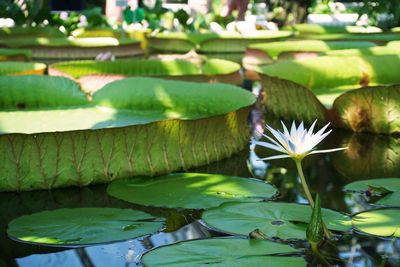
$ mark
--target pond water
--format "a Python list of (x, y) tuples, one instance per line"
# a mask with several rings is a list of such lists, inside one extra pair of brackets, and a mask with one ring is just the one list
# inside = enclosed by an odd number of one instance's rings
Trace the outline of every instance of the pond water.
[[(131, 204), (112, 197), (107, 194), (105, 185), (47, 191), (40, 191), (16, 193), (4, 192), (0, 194), (0, 266), (124, 266), (141, 266), (140, 257), (146, 252), (157, 247), (185, 240), (208, 238), (227, 235), (209, 227), (200, 219), (202, 210), (193, 210), (154, 208)], [(350, 214), (373, 208), (374, 207), (367, 195), (347, 193), (342, 189), (348, 183), (358, 180), (385, 177), (400, 177), (399, 164), (400, 142), (398, 138), (391, 136), (352, 133), (334, 129), (330, 136), (322, 143), (322, 147), (330, 148), (344, 146), (349, 146), (347, 153), (341, 152), (312, 155), (306, 158), (303, 163), (305, 175), (312, 192), (320, 194), (323, 207)], [(153, 234), (121, 242), (83, 247), (56, 247), (32, 245), (11, 240), (6, 233), (7, 225), (12, 219), (22, 215), (40, 211), (75, 207), (102, 207), (129, 208), (147, 212), (154, 216), (166, 218), (164, 228)], [(297, 175), (295, 164), (290, 160), (276, 160), (266, 164), (254, 161), (247, 148), (228, 159), (190, 170), (191, 172), (224, 174), (245, 177), (256, 177), (267, 181), (276, 186), (280, 193), (276, 200), (294, 203), (307, 203)], [(340, 266), (400, 266), (400, 239), (396, 239), (371, 236), (353, 230), (321, 245), (321, 251), (331, 261)], [(303, 248), (301, 255), (312, 265), (318, 265), (316, 260), (311, 254), (306, 241), (292, 243), (294, 247)], [(259, 156), (270, 155), (271, 151), (260, 149), (256, 151)], [(277, 127), (279, 121), (266, 119), (267, 123)]]

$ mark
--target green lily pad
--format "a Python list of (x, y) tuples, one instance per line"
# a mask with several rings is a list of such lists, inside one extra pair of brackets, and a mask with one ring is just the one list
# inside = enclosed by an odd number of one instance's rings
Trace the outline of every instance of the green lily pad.
[(72, 79), (77, 79), (77, 82), (81, 85), (83, 90), (87, 92), (94, 92), (100, 89), (106, 84), (112, 81), (134, 76), (147, 76), (175, 80), (183, 80), (197, 82), (218, 82), (234, 84), (241, 84), (242, 80), (240, 74), (240, 65), (236, 63), (224, 60), (216, 59), (209, 60), (200, 68), (190, 61), (184, 60), (170, 60), (151, 59), (147, 60), (128, 60), (106, 61), (102, 62), (96, 61), (76, 61), (57, 63), (49, 66), (49, 75), (54, 76), (63, 76)]
[[(396, 115), (398, 108), (398, 93), (400, 86), (396, 85), (390, 87), (382, 86), (400, 83), (400, 77), (395, 70), (400, 69), (400, 55), (382, 55), (359, 57), (355, 56), (343, 57), (324, 56), (302, 60), (286, 61), (265, 66), (260, 69), (265, 75), (261, 75), (263, 87), (266, 93), (265, 104), (267, 112), (289, 119), (302, 120), (311, 123), (315, 118), (333, 122), (335, 126), (342, 127), (356, 131), (363, 131), (389, 133), (400, 131)], [(314, 114), (314, 119), (310, 118), (310, 114)], [(352, 104), (357, 100), (358, 105)], [(332, 110), (325, 109), (333, 106)]]
[(237, 201), (250, 200), (259, 201), (263, 199), (270, 198), (277, 193), (277, 190), (269, 184), (253, 179), (213, 174), (185, 173), (177, 173), (153, 178), (145, 177), (141, 177), (125, 180), (119, 180), (115, 181), (108, 186), (107, 191), (112, 196), (132, 203), (150, 206), (171, 207), (176, 208), (199, 209), (214, 207), (218, 206), (222, 203), (229, 201)]
[[(252, 231), (257, 228), (271, 238), (276, 237), (283, 239), (306, 239), (306, 225), (310, 220), (312, 212), (310, 206), (288, 203), (267, 202), (251, 203), (224, 203), (219, 207), (208, 210), (204, 212), (202, 217), (205, 222), (211, 226), (226, 232), (244, 235), (248, 235)], [(328, 229), (338, 231), (348, 231), (351, 227), (351, 221), (349, 217), (328, 209), (322, 209), (323, 219)]]
[(0, 61), (27, 61), (31, 56), (31, 50), (25, 49), (14, 49), (0, 48)]
[[(386, 44), (386, 46), (392, 48), (396, 48), (400, 47), (400, 40), (394, 40), (396, 41), (391, 41)], [(400, 30), (400, 27), (399, 28)]]
[(385, 44), (388, 42), (392, 41), (399, 40), (399, 35), (396, 33), (370, 33), (366, 34), (350, 33), (331, 33), (329, 34), (312, 34), (299, 36), (298, 38), (305, 39), (317, 40), (334, 41), (338, 40), (347, 41), (370, 41), (374, 42), (378, 44)]
[(229, 239), (215, 238), (213, 239), (208, 239), (189, 241), (167, 246), (161, 247), (151, 251), (143, 255), (142, 260), (145, 266), (197, 266), (201, 265), (220, 266), (236, 266), (234, 267), (245, 266), (306, 266), (306, 261), (300, 257), (266, 256), (268, 255), (281, 253), (296, 252), (296, 250), (287, 245), (278, 244), (269, 241), (253, 239)]
[(365, 191), (373, 188), (373, 192), (384, 193), (389, 193), (389, 194), (377, 201), (375, 204), (390, 206), (400, 206), (400, 178), (383, 178), (379, 179), (375, 179), (359, 181), (354, 182), (349, 184), (344, 187), (344, 190), (351, 191)]
[[(400, 112), (400, 85), (387, 86), (371, 86), (349, 91), (336, 98), (332, 108), (332, 118), (336, 114), (335, 125), (344, 128), (359, 132), (395, 133), (400, 131), (400, 120), (398, 119)], [(382, 84), (389, 83), (391, 82), (389, 80), (377, 78), (376, 80), (380, 80)], [(390, 68), (390, 62), (388, 62), (386, 67)], [(393, 83), (397, 83), (396, 79), (392, 79)]]
[[(332, 50), (337, 50), (355, 48), (370, 48), (376, 46), (376, 44), (369, 42), (359, 42), (337, 41), (327, 42), (319, 40), (298, 40), (300, 41), (284, 42), (276, 42), (264, 43), (252, 44), (248, 46), (248, 50), (258, 50), (262, 51), (273, 60), (278, 60), (283, 53), (287, 53), (292, 52), (292, 53), (303, 52), (324, 52)], [(246, 62), (246, 56), (243, 61)]]
[(153, 222), (154, 217), (143, 212), (127, 209), (105, 208), (77, 208), (75, 209), (61, 209), (50, 211), (45, 211), (19, 217), (10, 222), (7, 232), (13, 238), (21, 241), (38, 243), (43, 244), (54, 244), (77, 245), (92, 244), (126, 240), (132, 238), (152, 233), (158, 230), (162, 227), (162, 222)]
[(0, 45), (10, 48), (24, 48), (32, 50), (32, 59), (41, 61), (46, 60), (52, 60), (93, 59), (99, 54), (108, 52), (118, 58), (124, 57), (122, 58), (136, 57), (139, 55), (143, 55), (143, 51), (140, 46), (140, 41), (132, 39), (128, 39), (124, 41), (119, 41), (118, 39), (110, 37), (98, 37), (76, 38), (68, 38), (64, 37), (60, 38), (50, 37), (52, 38), (42, 37), (33, 38), (29, 37), (25, 38), (6, 39), (0, 40)]
[(13, 75), (34, 74), (43, 74), (46, 68), (46, 65), (42, 63), (26, 62), (10, 62), (6, 61), (8, 62), (0, 62), (0, 75)]
[(383, 209), (379, 210), (374, 210), (360, 213), (352, 217), (353, 226), (359, 230), (369, 234), (381, 236), (394, 237), (400, 237), (400, 209)]
[[(72, 186), (82, 186), (91, 183), (105, 183), (117, 179), (139, 175), (152, 176), (158, 175), (202, 165), (228, 157), (246, 147), (248, 143), (249, 133), (247, 126), (247, 117), (251, 106), (255, 101), (254, 95), (238, 87), (230, 85), (181, 82), (150, 78), (134, 77), (110, 83), (93, 95), (91, 103), (76, 83), (63, 77), (25, 75), (21, 76), (0, 76), (0, 89), (2, 93), (0, 111), (0, 158), (5, 159), (0, 166), (0, 190), (26, 190)], [(57, 95), (50, 99), (49, 95)]]
[(239, 33), (235, 32), (209, 33), (191, 33), (175, 32), (161, 33), (148, 37), (148, 47), (153, 50), (160, 51), (188, 52), (193, 49), (203, 53), (223, 53), (244, 52), (248, 44), (255, 43), (273, 41), (284, 39), (293, 36), (293, 32), (283, 31), (276, 32), (272, 31), (256, 31), (256, 32), (248, 34), (244, 36)]
[(0, 39), (13, 39), (17, 38), (38, 37), (64, 37), (64, 35), (58, 28), (54, 27), (28, 27), (17, 26), (13, 27), (1, 27), (0, 30)]
[(395, 191), (400, 191), (400, 178), (383, 178), (379, 179), (374, 179), (359, 181), (353, 182), (349, 184), (344, 187), (344, 190), (349, 191), (355, 191), (359, 192), (361, 191), (365, 191), (369, 189), (378, 189), (382, 188), (386, 191), (394, 192)]
[(371, 26), (367, 27), (361, 26), (355, 26), (351, 25), (347, 26), (328, 26), (313, 24), (296, 24), (292, 26), (286, 26), (281, 29), (283, 30), (296, 31), (300, 33), (301, 35), (308, 34), (323, 34), (344, 33), (373, 33), (382, 32), (381, 28)]
[(383, 55), (400, 54), (400, 47), (380, 46), (374, 46), (376, 47), (350, 49), (334, 50), (323, 52), (322, 55), (331, 56), (356, 56), (377, 55)]

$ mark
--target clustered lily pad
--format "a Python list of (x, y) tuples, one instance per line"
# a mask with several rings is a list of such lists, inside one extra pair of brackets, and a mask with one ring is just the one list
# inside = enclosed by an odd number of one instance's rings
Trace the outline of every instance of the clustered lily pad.
[(381, 28), (371, 26), (367, 27), (361, 26), (355, 26), (351, 25), (345, 26), (329, 26), (314, 24), (294, 24), (296, 25), (286, 26), (281, 29), (285, 30), (294, 31), (298, 32), (301, 36), (309, 34), (322, 34), (345, 33), (375, 33), (382, 32)]
[(251, 44), (247, 47), (245, 56), (243, 59), (243, 63), (246, 69), (252, 69), (256, 66), (270, 64), (276, 61), (296, 59), (300, 59), (318, 56), (320, 53), (330, 51), (339, 51), (343, 49), (359, 48), (371, 48), (377, 46), (374, 43), (365, 41), (358, 42), (340, 41), (333, 41), (329, 42), (318, 40), (299, 40), (297, 41), (275, 42)]
[(9, 223), (7, 232), (10, 237), (20, 241), (44, 244), (71, 245), (84, 245), (126, 240), (158, 231), (162, 226), (162, 221), (153, 221), (154, 217), (143, 212), (127, 209), (105, 208), (77, 208), (73, 209), (62, 209), (40, 212), (29, 215), (24, 215), (15, 219)]
[(26, 62), (21, 62), (5, 61), (1, 62), (0, 60), (0, 75), (24, 75), (33, 74), (42, 75), (46, 69), (46, 65), (42, 63)]
[(324, 56), (302, 60), (286, 61), (265, 66), (260, 69), (263, 88), (266, 94), (265, 99), (266, 112), (285, 118), (311, 123), (317, 118), (321, 123), (331, 121), (335, 126), (357, 131), (362, 131), (384, 133), (400, 132), (400, 121), (396, 119), (399, 111), (400, 77), (396, 70), (400, 68), (400, 55), (367, 56), (363, 57), (355, 56), (344, 57)]
[[(0, 144), (2, 148), (0, 152), (3, 162), (0, 166), (0, 190), (26, 190), (72, 186), (81, 186), (93, 183), (106, 183), (118, 178), (140, 175), (154, 176), (209, 163), (229, 156), (245, 147), (248, 141), (247, 115), (255, 99), (254, 95), (238, 87), (224, 84), (206, 84), (171, 81), (151, 78), (133, 77), (108, 84), (94, 95), (92, 102), (88, 102), (86, 96), (75, 82), (63, 77), (26, 75), (0, 77), (0, 88), (2, 95), (0, 118)], [(55, 97), (49, 97), (52, 93)]]
[(20, 48), (32, 50), (31, 58), (35, 60), (50, 62), (59, 60), (84, 59), (93, 59), (101, 53), (106, 53), (108, 52), (118, 58), (135, 58), (143, 55), (143, 51), (140, 45), (140, 41), (132, 39), (121, 41), (115, 38), (109, 37), (94, 37), (78, 38), (56, 37), (29, 37), (25, 38), (12, 38), (0, 40), (0, 46), (8, 48)]
[(177, 173), (164, 176), (159, 176), (151, 179), (148, 177), (138, 177), (131, 179), (115, 181), (108, 186), (107, 192), (112, 196), (132, 203), (150, 206), (195, 209), (202, 209), (219, 206), (222, 203), (229, 201), (258, 201), (270, 198), (276, 194), (276, 189), (267, 183), (253, 179), (213, 174), (187, 173)]
[(352, 217), (352, 220), (354, 227), (363, 232), (374, 235), (389, 237), (400, 237), (400, 209), (393, 209), (385, 209), (373, 210), (359, 213)]
[(27, 49), (14, 49), (0, 48), (0, 62), (3, 61), (28, 61), (29, 58), (30, 60), (31, 54), (31, 50)]
[(106, 84), (113, 81), (135, 76), (144, 76), (175, 80), (180, 80), (198, 82), (208, 82), (212, 83), (219, 82), (233, 84), (241, 84), (242, 80), (240, 73), (240, 65), (236, 63), (224, 60), (216, 59), (206, 61), (200, 69), (192, 62), (185, 60), (170, 60), (150, 59), (148, 60), (123, 60), (99, 62), (100, 61), (75, 61), (52, 64), (49, 67), (49, 75), (54, 76), (63, 76), (77, 81), (85, 92), (94, 92), (100, 89)]
[(351, 191), (357, 191), (357, 192), (370, 190), (371, 194), (387, 194), (383, 198), (379, 199), (375, 204), (389, 206), (400, 206), (400, 178), (383, 178), (379, 179), (376, 179), (357, 181), (349, 184), (344, 187), (344, 190)]
[(242, 35), (239, 33), (233, 32), (211, 33), (185, 33), (181, 32), (161, 33), (148, 37), (148, 47), (153, 50), (167, 52), (187, 52), (193, 49), (202, 53), (224, 53), (245, 52), (246, 46), (252, 43), (255, 43), (273, 41), (285, 39), (293, 36), (293, 32), (285, 31), (273, 32), (275, 31), (258, 31)]
[(284, 245), (264, 240), (231, 238), (227, 239), (217, 238), (211, 239), (188, 241), (158, 248), (147, 253), (142, 257), (142, 262), (147, 266), (180, 266), (184, 267), (189, 266), (209, 265), (228, 266), (292, 266), (306, 266), (304, 259), (300, 257), (271, 256), (271, 254), (286, 253), (296, 252), (297, 250), (292, 248), (288, 245)]
[[(225, 203), (218, 207), (210, 209), (204, 212), (202, 217), (205, 222), (212, 227), (216, 228), (225, 232), (243, 235), (247, 235), (255, 229), (259, 229), (270, 238), (291, 239), (306, 239), (306, 227), (311, 217), (312, 211), (309, 206), (290, 203), (266, 202), (249, 203), (244, 202), (240, 203)], [(349, 217), (327, 209), (322, 209), (323, 218), (328, 229), (338, 231), (348, 231), (351, 227), (351, 221)]]

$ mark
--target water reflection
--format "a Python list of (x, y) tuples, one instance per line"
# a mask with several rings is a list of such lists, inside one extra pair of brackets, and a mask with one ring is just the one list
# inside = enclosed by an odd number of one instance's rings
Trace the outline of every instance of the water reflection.
[[(106, 185), (81, 188), (15, 193), (0, 193), (0, 265), (15, 266), (140, 266), (140, 258), (142, 254), (154, 248), (185, 240), (214, 237), (224, 235), (219, 232), (211, 230), (199, 220), (202, 211), (152, 208), (127, 203), (111, 197), (106, 193)], [(14, 218), (26, 214), (30, 214), (39, 211), (74, 207), (100, 207), (129, 208), (147, 212), (154, 216), (166, 218), (165, 229), (161, 232), (122, 242), (71, 249), (48, 247), (18, 243), (9, 239), (6, 233), (7, 224)], [(304, 159), (304, 172), (313, 193), (319, 192), (323, 207), (351, 214), (374, 207), (365, 196), (358, 194), (350, 194), (343, 192), (343, 186), (355, 180), (384, 177), (400, 177), (400, 141), (397, 137), (380, 135), (357, 134), (335, 129), (319, 148), (349, 146), (347, 152), (336, 152), (329, 155), (315, 154)], [(255, 161), (255, 155), (250, 155), (247, 149), (227, 159), (190, 170), (192, 172), (214, 173), (246, 177), (257, 177), (271, 183), (281, 191), (277, 201), (304, 203), (306, 200), (299, 182), (295, 165), (291, 159), (274, 160), (266, 164)], [(325, 243), (321, 249), (323, 253), (340, 266), (375, 266), (383, 263), (387, 266), (400, 266), (400, 239), (391, 240), (374, 237), (354, 232), (343, 234), (340, 239)], [(257, 157), (264, 157), (272, 155), (270, 150), (256, 147)], [(304, 255), (311, 265), (316, 264), (313, 257), (305, 253)], [(296, 246), (307, 248), (307, 242), (299, 242)], [(281, 124), (268, 119), (268, 124)]]

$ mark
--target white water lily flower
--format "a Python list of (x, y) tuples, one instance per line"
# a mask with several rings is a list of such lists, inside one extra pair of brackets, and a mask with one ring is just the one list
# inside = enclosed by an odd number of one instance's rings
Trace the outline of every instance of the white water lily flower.
[(330, 123), (326, 125), (316, 133), (314, 135), (313, 131), (316, 124), (316, 119), (309, 130), (305, 129), (302, 121), (297, 129), (294, 120), (289, 133), (284, 123), (281, 121), (283, 128), (283, 132), (274, 129), (267, 125), (265, 126), (272, 134), (276, 140), (275, 140), (268, 136), (263, 134), (271, 143), (253, 140), (252, 143), (258, 145), (266, 147), (283, 153), (283, 155), (278, 155), (260, 159), (261, 160), (268, 160), (286, 158), (291, 158), (300, 160), (310, 154), (334, 152), (347, 149), (347, 147), (322, 150), (314, 150), (315, 146), (321, 142), (332, 130), (324, 133)]

